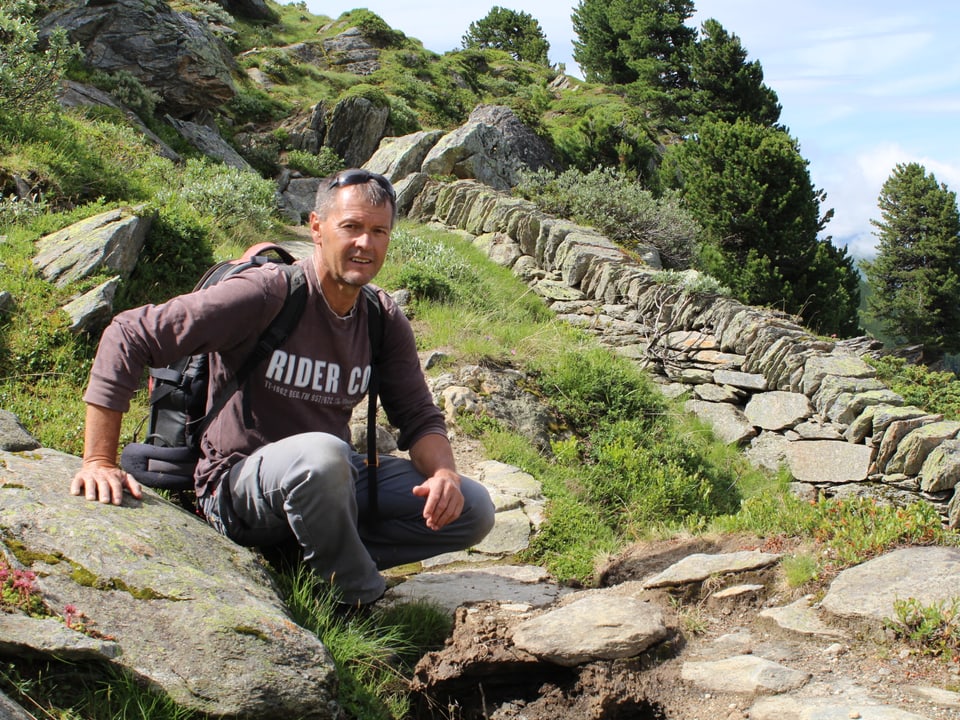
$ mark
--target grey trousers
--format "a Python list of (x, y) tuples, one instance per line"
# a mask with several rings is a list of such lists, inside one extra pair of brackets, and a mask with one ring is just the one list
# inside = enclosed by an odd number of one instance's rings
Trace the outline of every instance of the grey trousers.
[(296, 435), (264, 446), (233, 468), (212, 496), (200, 502), (210, 524), (239, 545), (267, 547), (295, 537), (302, 549), (304, 561), (338, 588), (345, 603), (365, 603), (378, 599), (386, 587), (380, 570), (467, 548), (483, 540), (494, 524), (494, 506), (484, 486), (464, 477), (461, 487), (465, 502), (460, 518), (438, 531), (427, 528), (422, 516), (425, 499), (413, 495), (412, 488), (425, 479), (407, 459), (381, 455), (377, 475), (379, 514), (374, 522), (367, 515), (367, 470), (364, 457), (334, 435), (314, 432)]

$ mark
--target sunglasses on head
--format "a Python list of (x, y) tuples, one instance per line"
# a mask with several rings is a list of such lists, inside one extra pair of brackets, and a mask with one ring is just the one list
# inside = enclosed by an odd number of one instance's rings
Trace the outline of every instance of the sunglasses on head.
[(382, 175), (362, 169), (350, 169), (338, 173), (332, 180), (329, 185), (330, 189), (352, 185), (360, 184), (364, 184), (372, 179), (388, 194), (393, 204), (396, 205), (396, 194), (392, 185), (388, 179)]

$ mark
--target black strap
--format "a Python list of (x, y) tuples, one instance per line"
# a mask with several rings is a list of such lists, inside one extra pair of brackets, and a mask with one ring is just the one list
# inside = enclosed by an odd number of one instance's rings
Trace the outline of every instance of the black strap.
[(362, 289), (367, 301), (368, 309), (368, 332), (371, 349), (371, 373), (368, 391), (367, 446), (368, 515), (371, 523), (377, 520), (379, 510), (378, 503), (378, 488), (377, 469), (379, 465), (379, 458), (377, 448), (377, 425), (376, 421), (379, 386), (379, 375), (378, 368), (382, 346), (382, 339), (385, 321), (383, 311), (376, 291), (366, 284)]
[(190, 433), (190, 444), (198, 446), (204, 432), (238, 389), (249, 377), (255, 368), (269, 356), (285, 340), (296, 325), (306, 305), (307, 293), (306, 277), (302, 269), (296, 265), (280, 265), (287, 275), (287, 296), (281, 309), (260, 337), (255, 347), (228, 383), (213, 400), (201, 422)]

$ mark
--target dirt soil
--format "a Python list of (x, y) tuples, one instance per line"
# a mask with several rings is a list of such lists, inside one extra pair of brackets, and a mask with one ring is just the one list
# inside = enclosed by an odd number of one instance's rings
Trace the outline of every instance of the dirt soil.
[[(684, 596), (662, 594), (657, 598), (673, 631), (672, 639), (634, 659), (597, 662), (570, 669), (540, 661), (511, 644), (511, 629), (521, 618), (515, 612), (490, 605), (459, 609), (453, 634), (444, 650), (426, 655), (418, 664), (412, 686), (419, 699), (417, 718), (455, 720), (555, 720), (559, 718), (627, 720), (729, 720), (747, 718), (755, 697), (704, 691), (680, 680), (682, 664), (689, 660), (715, 660), (748, 652), (810, 674), (811, 680), (799, 694), (835, 697), (839, 702), (850, 701), (850, 718), (859, 717), (851, 689), (855, 684), (876, 702), (902, 708), (932, 720), (958, 720), (960, 709), (937, 706), (916, 695), (916, 685), (956, 690), (960, 685), (960, 669), (957, 664), (918, 655), (905, 644), (876, 628), (846, 626), (850, 639), (838, 641), (794, 636), (757, 615), (763, 607), (784, 605), (795, 600), (775, 571), (724, 578), (723, 582), (688, 589)], [(611, 563), (602, 575), (606, 585), (644, 578), (692, 552), (728, 552), (759, 547), (754, 540), (733, 536), (709, 541), (701, 539), (646, 543), (633, 547)], [(741, 600), (718, 600), (711, 597), (717, 590), (744, 582), (764, 584), (765, 590)], [(749, 632), (747, 648), (727, 645), (721, 653), (722, 636), (742, 637)], [(780, 540), (778, 551), (790, 551)]]

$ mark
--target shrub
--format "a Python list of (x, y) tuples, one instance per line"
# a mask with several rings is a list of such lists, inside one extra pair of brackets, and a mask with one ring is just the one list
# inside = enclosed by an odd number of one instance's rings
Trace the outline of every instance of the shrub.
[(731, 290), (722, 285), (716, 278), (693, 269), (685, 271), (670, 270), (655, 272), (652, 276), (655, 282), (665, 285), (676, 287), (686, 292), (700, 294), (731, 296)]
[(184, 201), (174, 199), (160, 208), (147, 237), (138, 262), (128, 282), (122, 286), (116, 300), (118, 308), (136, 307), (143, 304), (160, 302), (175, 295), (190, 291), (204, 272), (214, 261), (210, 239), (209, 221), (205, 221), (194, 208)]
[(417, 300), (429, 300), (437, 302), (442, 302), (451, 299), (454, 294), (454, 289), (449, 279), (434, 268), (428, 267), (420, 263), (410, 263), (403, 266), (398, 273), (395, 281), (400, 287), (408, 290)]
[(469, 297), (476, 285), (476, 277), (469, 264), (465, 262), (459, 252), (448, 245), (432, 241), (421, 235), (415, 235), (401, 228), (393, 232), (390, 248), (390, 266), (382, 279), (385, 285), (407, 288), (416, 298), (443, 301)]
[(584, 435), (593, 430), (598, 422), (605, 418), (652, 419), (661, 415), (666, 407), (662, 398), (653, 388), (648, 378), (635, 369), (626, 361), (599, 347), (589, 348), (568, 348), (538, 362), (539, 383), (544, 393), (574, 431)]
[(317, 178), (326, 177), (335, 173), (344, 168), (345, 164), (342, 158), (330, 146), (323, 146), (317, 154), (315, 154), (300, 150), (291, 150), (286, 153), (286, 159), (285, 163), (289, 168), (297, 170), (309, 176)]
[(926, 605), (915, 598), (899, 599), (894, 601), (895, 618), (885, 618), (884, 626), (893, 631), (894, 635), (906, 639), (919, 648), (921, 654), (939, 656), (954, 662), (960, 652), (960, 596)]
[(548, 170), (523, 173), (515, 192), (535, 203), (546, 212), (590, 225), (628, 250), (637, 250), (647, 246), (656, 247), (665, 266), (676, 268), (689, 266), (699, 231), (699, 225), (689, 213), (682, 209), (673, 194), (657, 199), (626, 173), (610, 168), (599, 168), (585, 174), (574, 168), (558, 175)]
[(238, 151), (245, 160), (260, 174), (265, 177), (271, 177), (276, 176), (280, 169), (280, 151), (281, 143), (277, 134), (272, 133), (268, 135), (255, 135), (245, 136), (241, 141), (238, 137)]
[(226, 103), (226, 109), (232, 116), (237, 124), (243, 124), (249, 122), (262, 123), (280, 119), (289, 113), (289, 107), (258, 88), (240, 88), (235, 96)]
[(33, 0), (11, 0), (0, 7), (0, 113), (30, 113), (51, 111), (55, 108), (55, 95), (61, 75), (68, 64), (81, 53), (76, 46), (70, 46), (64, 29), (57, 29), (48, 37), (46, 50), (40, 50), (38, 33), (32, 19), (39, 5)]
[(0, 197), (0, 228), (15, 224), (24, 224), (48, 211), (48, 207), (40, 192), (25, 198), (20, 198), (12, 194), (6, 198)]
[(725, 491), (735, 480), (721, 469), (704, 461), (703, 452), (696, 438), (690, 437), (684, 442), (677, 442), (677, 431), (667, 419), (646, 417), (634, 419), (628, 417), (617, 421), (601, 423), (600, 429), (591, 435), (589, 459), (591, 464), (582, 481), (592, 502), (608, 516), (607, 523), (620, 529), (647, 527), (668, 518), (675, 522), (692, 517), (708, 517), (737, 510), (736, 494)]
[(393, 135), (398, 136), (406, 135), (420, 130), (421, 126), (417, 115), (403, 98), (392, 96), (387, 96), (390, 107), (389, 122)]
[(110, 94), (119, 102), (131, 110), (141, 118), (148, 119), (154, 115), (155, 109), (160, 100), (159, 96), (147, 88), (130, 72), (121, 70), (115, 73), (109, 73), (98, 71), (91, 74), (91, 81), (94, 85)]
[(265, 179), (254, 173), (214, 164), (209, 161), (192, 159), (187, 161), (180, 187), (162, 189), (158, 194), (158, 202), (166, 204), (178, 199), (192, 205), (199, 214), (211, 216), (217, 225), (227, 230), (247, 221), (262, 229), (266, 229), (272, 221), (275, 207), (275, 186), (273, 182)]
[(933, 371), (922, 365), (908, 364), (905, 359), (892, 356), (885, 356), (869, 362), (877, 369), (879, 379), (904, 398), (906, 404), (915, 405), (933, 413), (941, 413), (948, 419), (960, 419), (960, 382), (954, 373)]

